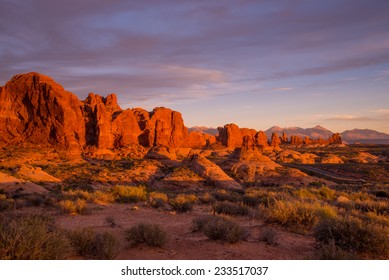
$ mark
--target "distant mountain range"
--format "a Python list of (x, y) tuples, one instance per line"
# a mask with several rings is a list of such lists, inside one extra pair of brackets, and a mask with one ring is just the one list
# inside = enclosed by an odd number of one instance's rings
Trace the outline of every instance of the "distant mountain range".
[(284, 131), (289, 137), (292, 135), (299, 136), (303, 138), (307, 136), (310, 138), (315, 139), (319, 138), (328, 139), (333, 133), (333, 132), (321, 126), (318, 125), (312, 128), (303, 128), (297, 127), (281, 128), (277, 126), (274, 126), (265, 131), (264, 131), (268, 138), (270, 138), (273, 132), (275, 132), (281, 136)]
[[(354, 129), (350, 130), (347, 130), (341, 133), (342, 140), (346, 143), (350, 144), (359, 143), (384, 144), (389, 144), (389, 134), (384, 133), (369, 129)], [(303, 138), (307, 136), (310, 138), (315, 139), (319, 138), (328, 139), (333, 133), (333, 132), (319, 125), (311, 128), (290, 127), (284, 128), (274, 126), (264, 131), (268, 138), (270, 138), (272, 133), (275, 132), (281, 136), (284, 131), (289, 138), (292, 134)], [(212, 135), (217, 135), (219, 131), (215, 128), (202, 126), (189, 127), (189, 131), (198, 131)]]
[(216, 135), (218, 134), (218, 130), (217, 128), (213, 128), (204, 126), (193, 126), (195, 127), (188, 128), (189, 133), (190, 132), (195, 131), (201, 132), (212, 135)]

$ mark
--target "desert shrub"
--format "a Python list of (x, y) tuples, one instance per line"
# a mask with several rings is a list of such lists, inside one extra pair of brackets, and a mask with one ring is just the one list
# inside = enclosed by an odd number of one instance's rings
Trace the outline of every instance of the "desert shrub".
[(3, 199), (1, 200), (0, 201), (0, 212), (8, 210), (14, 209), (16, 204), (14, 199)]
[(58, 204), (60, 208), (63, 213), (67, 213), (72, 215), (81, 214), (86, 214), (87, 212), (87, 206), (86, 201), (82, 199), (78, 199), (75, 201), (68, 199), (67, 200), (63, 200), (58, 203)]
[(310, 190), (306, 188), (302, 188), (295, 190), (293, 193), (293, 195), (301, 199), (315, 199), (316, 197), (316, 195)]
[(170, 199), (169, 203), (176, 211), (183, 212), (191, 211), (193, 208), (194, 203), (197, 201), (197, 197), (195, 195), (191, 194), (179, 194), (174, 198)]
[(204, 228), (206, 224), (211, 223), (213, 223), (220, 219), (221, 219), (221, 217), (213, 215), (209, 215), (205, 216), (201, 216), (196, 218), (192, 220), (192, 229), (194, 232), (199, 231), (203, 231)]
[(135, 225), (129, 229), (125, 231), (125, 237), (128, 242), (131, 246), (137, 246), (135, 245), (143, 244), (154, 247), (160, 247), (167, 243), (168, 239), (167, 233), (157, 224), (140, 223)]
[(256, 207), (261, 204), (262, 200), (262, 197), (258, 197), (246, 194), (246, 195), (243, 196), (242, 200), (245, 205), (252, 207)]
[(349, 199), (355, 201), (366, 201), (373, 200), (376, 198), (371, 194), (370, 194), (366, 192), (360, 191), (358, 192), (353, 192), (348, 195)]
[(71, 189), (64, 193), (64, 195), (70, 198), (77, 198), (85, 200), (91, 200), (91, 193), (85, 190), (75, 189), (77, 190)]
[(112, 192), (118, 202), (127, 203), (143, 201), (146, 201), (147, 197), (146, 187), (142, 186), (135, 187), (125, 186), (116, 186), (112, 188)]
[(317, 181), (313, 181), (315, 182), (311, 182), (307, 185), (310, 187), (321, 187), (325, 184), (323, 182)]
[(216, 201), (216, 200), (213, 195), (208, 192), (204, 193), (201, 197), (200, 195), (199, 199), (202, 203), (209, 204), (210, 204)]
[(118, 240), (110, 233), (106, 232), (97, 232), (90, 228), (85, 228), (78, 230), (72, 231), (68, 233), (71, 243), (76, 250), (79, 255), (88, 259), (110, 260), (115, 258), (118, 254), (120, 249), (120, 245)]
[(317, 248), (315, 258), (319, 260), (350, 260), (355, 258), (355, 256), (335, 245), (335, 243), (333, 239), (329, 244), (322, 244)]
[(36, 194), (32, 194), (30, 195), (29, 195), (25, 198), (27, 207), (28, 206), (40, 206), (44, 204), (45, 204), (45, 197), (41, 195)]
[(218, 214), (222, 214), (238, 216), (244, 216), (249, 214), (250, 213), (250, 209), (246, 206), (242, 204), (237, 204), (232, 202), (226, 201), (222, 202), (218, 202), (213, 205), (212, 206), (214, 212)]
[(266, 244), (271, 245), (277, 245), (279, 239), (278, 234), (274, 229), (268, 228), (264, 228), (261, 232), (260, 236), (260, 240), (266, 242)]
[(379, 198), (389, 198), (389, 190), (385, 190), (381, 189), (383, 190), (374, 190), (370, 191), (370, 193)]
[(373, 212), (379, 214), (385, 214), (389, 213), (389, 203), (386, 201), (358, 201), (354, 203), (353, 204), (354, 208), (363, 212)]
[(21, 215), (9, 214), (7, 215), (0, 215), (0, 259), (7, 260), (47, 260), (66, 259), (71, 256), (73, 251), (70, 243), (65, 233), (54, 225), (54, 220), (47, 216), (39, 215)]
[(379, 258), (384, 258), (389, 256), (389, 231), (387, 227), (380, 226), (376, 224), (366, 223), (355, 217), (346, 216), (330, 219), (322, 219), (314, 229), (314, 237), (319, 243), (327, 245), (332, 243), (336, 246), (350, 253), (366, 253)]
[(375, 223), (382, 226), (387, 227), (389, 228), (389, 216), (386, 214), (378, 214), (374, 212), (366, 212), (368, 213), (363, 213), (360, 217), (361, 219), (367, 221), (365, 222), (370, 222)]
[(213, 197), (218, 201), (223, 201), (238, 202), (242, 200), (242, 196), (239, 194), (235, 192), (228, 192), (225, 190), (219, 190), (213, 193), (212, 192)]
[(111, 216), (107, 216), (105, 219), (106, 222), (109, 227), (114, 228), (119, 227), (119, 226), (116, 221), (114, 217)]
[(250, 190), (246, 190), (246, 191), (242, 198), (243, 203), (251, 207), (256, 207), (262, 203), (262, 200), (266, 192), (265, 192), (261, 190), (256, 190), (248, 189)]
[(149, 202), (151, 206), (157, 208), (164, 207), (168, 200), (168, 196), (166, 194), (157, 192), (151, 192), (149, 195)]
[(276, 201), (276, 203), (270, 207), (262, 209), (264, 215), (267, 222), (277, 223), (282, 225), (294, 231), (299, 233), (303, 233), (311, 229), (315, 224), (318, 220), (317, 205), (314, 205), (306, 203), (293, 201), (284, 202), (282, 201)]
[(332, 200), (335, 199), (336, 191), (327, 187), (328, 186), (322, 186), (318, 191), (321, 197), (328, 200)]
[(97, 204), (104, 205), (112, 203), (115, 201), (115, 198), (113, 194), (108, 192), (98, 191), (95, 192), (91, 194), (91, 201)]
[(325, 206), (318, 207), (316, 211), (316, 213), (320, 220), (321, 219), (330, 219), (335, 218), (338, 216), (338, 212), (336, 208), (328, 205), (323, 205)]
[(245, 240), (248, 236), (248, 231), (246, 230), (237, 223), (229, 219), (217, 216), (207, 216), (203, 217), (194, 219), (192, 223), (194, 230), (203, 232), (207, 237), (213, 240), (219, 240), (226, 241), (231, 243), (235, 243), (241, 240)]

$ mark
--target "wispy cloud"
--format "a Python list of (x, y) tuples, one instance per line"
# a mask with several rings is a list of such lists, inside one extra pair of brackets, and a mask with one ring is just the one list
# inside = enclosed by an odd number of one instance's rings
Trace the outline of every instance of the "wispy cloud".
[(282, 92), (294, 90), (293, 89), (292, 87), (276, 87), (278, 88), (273, 88), (272, 91), (278, 92)]
[(376, 119), (371, 117), (363, 116), (350, 115), (340, 114), (342, 115), (337, 115), (325, 116), (327, 117), (322, 116), (322, 120), (325, 121), (352, 121), (357, 122), (355, 121), (364, 122), (376, 121)]

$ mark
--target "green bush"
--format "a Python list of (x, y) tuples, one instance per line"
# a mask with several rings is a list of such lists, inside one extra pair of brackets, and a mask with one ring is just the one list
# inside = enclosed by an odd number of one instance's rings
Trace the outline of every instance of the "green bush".
[(314, 228), (314, 238), (321, 244), (327, 245), (334, 243), (334, 245), (348, 252), (352, 253), (363, 254), (367, 253), (374, 257), (381, 258), (389, 257), (389, 232), (388, 228), (375, 224), (364, 222), (355, 217), (349, 216), (340, 217), (329, 219), (324, 219)]
[(160, 247), (167, 243), (168, 239), (167, 233), (157, 224), (139, 223), (129, 229), (125, 231), (125, 237), (128, 242), (131, 246), (135, 246), (141, 244), (143, 244), (154, 247)]
[(118, 240), (110, 233), (106, 232), (97, 232), (90, 228), (86, 228), (78, 230), (72, 231), (68, 233), (71, 243), (79, 255), (89, 259), (109, 260), (114, 259), (118, 254), (120, 249), (120, 245)]
[(200, 231), (204, 233), (207, 237), (213, 240), (219, 240), (226, 241), (231, 243), (235, 243), (241, 240), (245, 240), (248, 236), (248, 231), (243, 228), (237, 223), (229, 219), (217, 216), (207, 216), (203, 217), (197, 218), (192, 221), (194, 231)]
[(23, 215), (10, 214), (6, 215), (0, 215), (0, 259), (7, 260), (49, 260), (66, 259), (70, 257), (73, 252), (71, 245), (65, 233), (56, 227), (55, 226), (53, 219), (47, 216), (37, 215)]
[(226, 201), (222, 202), (215, 203), (212, 207), (214, 212), (220, 214), (232, 215), (237, 216), (244, 216), (249, 214), (250, 213), (250, 209), (246, 206), (241, 204), (236, 204), (232, 202)]
[(142, 201), (146, 201), (147, 199), (147, 195), (146, 188), (143, 186), (134, 187), (126, 186), (116, 186), (112, 188), (112, 192), (118, 202), (127, 203), (137, 202)]

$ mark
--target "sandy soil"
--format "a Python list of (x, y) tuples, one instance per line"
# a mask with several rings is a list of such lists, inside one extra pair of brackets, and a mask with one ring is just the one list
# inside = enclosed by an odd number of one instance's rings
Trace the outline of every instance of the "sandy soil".
[[(306, 259), (312, 257), (314, 250), (314, 243), (313, 238), (288, 232), (276, 227), (272, 226), (278, 237), (278, 245), (268, 245), (259, 239), (261, 231), (266, 227), (271, 227), (256, 219), (245, 218), (233, 218), (250, 231), (250, 235), (247, 240), (232, 244), (209, 240), (203, 233), (193, 232), (191, 227), (193, 218), (210, 213), (209, 206), (198, 206), (190, 213), (177, 214), (173, 212), (164, 211), (143, 206), (138, 204), (138, 210), (132, 210), (133, 206), (121, 204), (114, 204), (108, 206), (95, 208), (90, 215), (70, 216), (60, 215), (57, 220), (60, 227), (68, 229), (74, 229), (86, 227), (92, 227), (96, 230), (113, 232), (123, 243), (123, 249), (116, 259)], [(125, 229), (139, 222), (151, 222), (159, 224), (163, 229), (169, 233), (169, 241), (163, 248), (153, 248), (144, 246), (130, 247), (126, 246), (123, 233)], [(106, 216), (112, 216), (120, 227), (114, 228), (109, 227), (106, 222)]]

